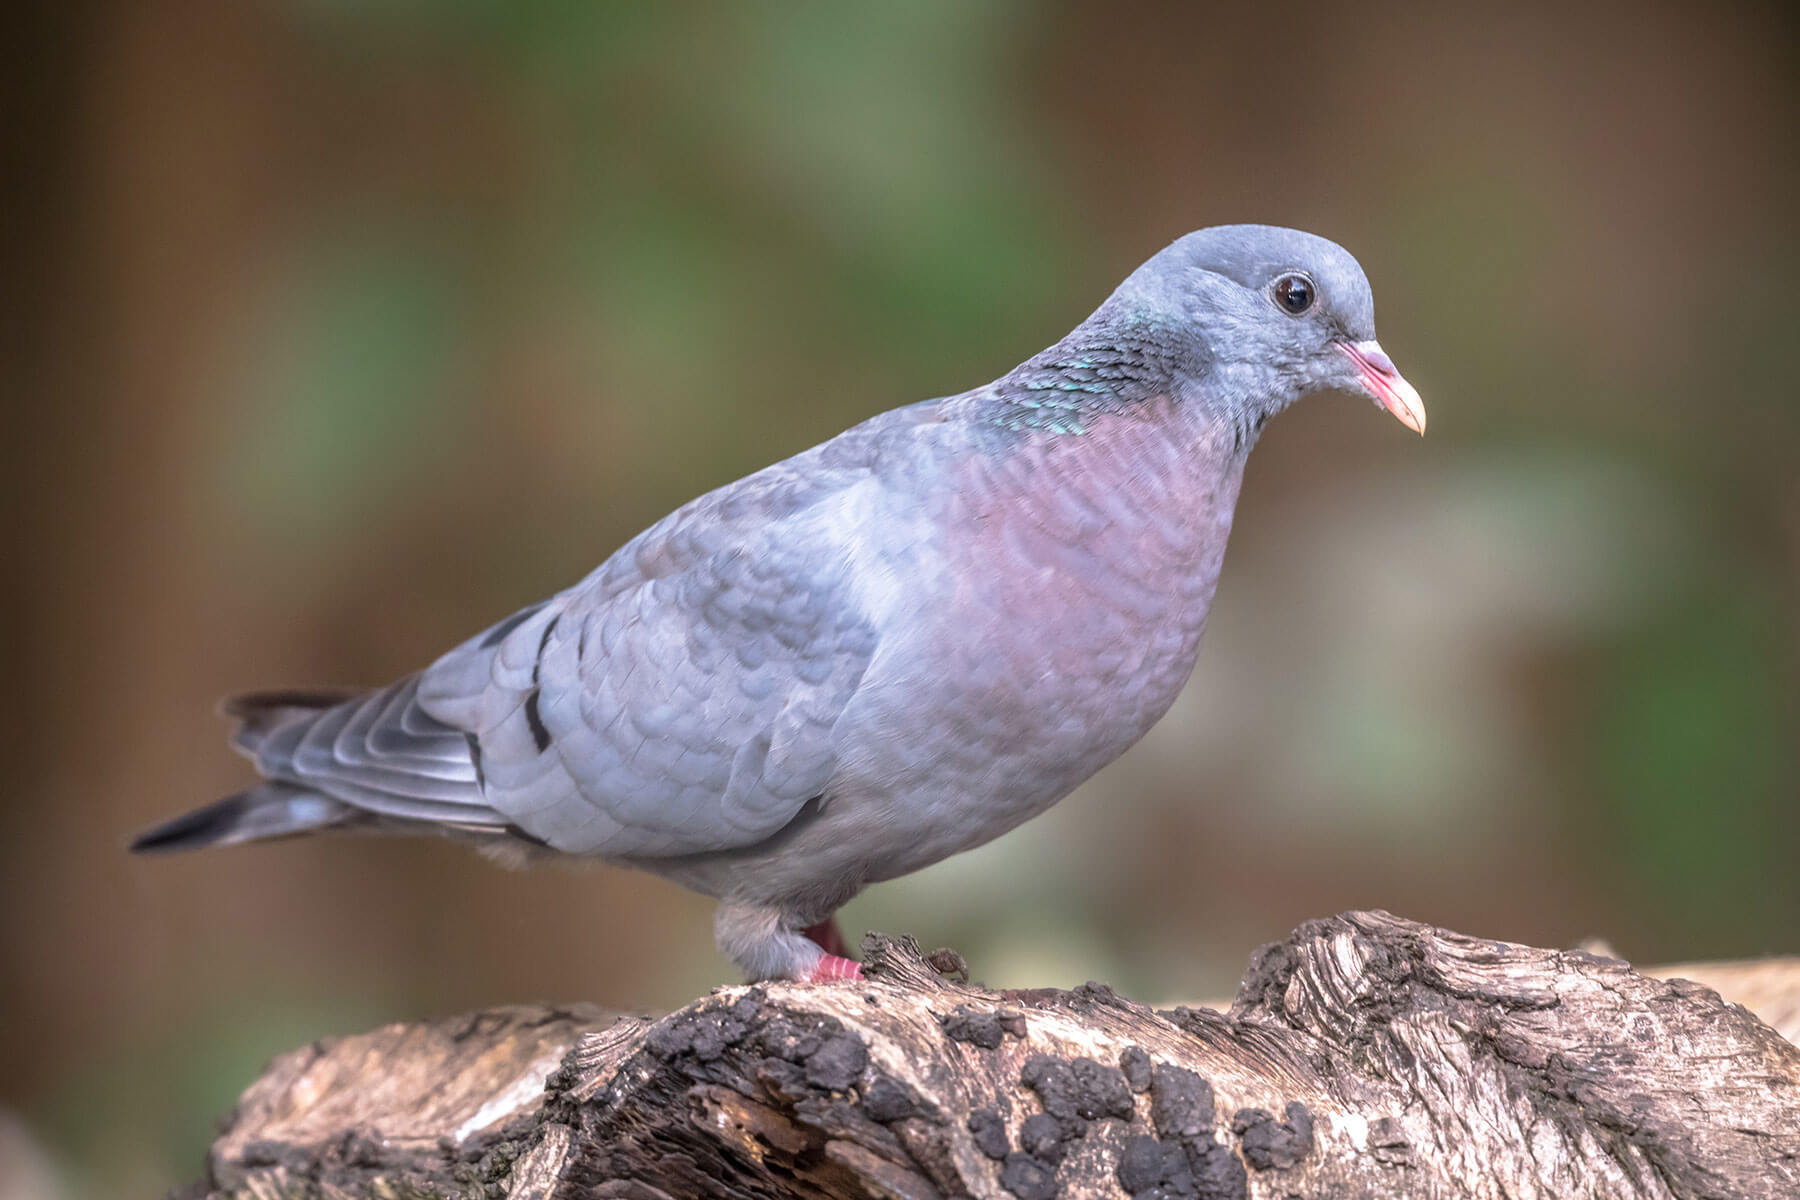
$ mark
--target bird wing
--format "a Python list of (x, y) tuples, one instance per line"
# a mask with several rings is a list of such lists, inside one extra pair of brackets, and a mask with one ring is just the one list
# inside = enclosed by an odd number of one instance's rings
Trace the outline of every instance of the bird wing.
[(878, 637), (854, 596), (855, 541), (870, 489), (877, 489), (877, 432), (918, 424), (921, 406), (898, 411), (688, 504), (639, 535), (577, 586), (504, 622), (446, 655), (421, 675), (417, 698), (427, 715), (469, 733), (485, 802), (518, 828), (562, 851), (613, 856), (659, 857), (719, 851), (755, 843), (778, 831), (823, 790), (836, 765), (832, 730), (875, 652)]

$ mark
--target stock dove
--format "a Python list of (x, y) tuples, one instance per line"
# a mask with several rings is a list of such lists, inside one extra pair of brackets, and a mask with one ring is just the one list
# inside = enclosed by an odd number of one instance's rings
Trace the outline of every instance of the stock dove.
[(1305, 394), (1330, 388), (1364, 395), (1422, 434), (1424, 407), (1375, 340), (1371, 292), (1359, 264), (1337, 244), (1296, 230), (1240, 224), (1185, 235), (1142, 265), (1069, 336), (982, 388), (885, 412), (805, 452), (695, 499), (638, 535), (576, 585), (507, 618), (416, 673), (377, 691), (256, 693), (229, 702), (236, 739), (266, 782), (141, 834), (133, 850), (173, 850), (328, 830), (438, 832), (477, 842), (500, 858), (582, 855), (652, 871), (718, 899), (717, 944), (753, 979), (854, 977), (831, 917), (859, 890), (984, 843), (1043, 811), (1130, 747), (1165, 713), (1190, 674), (1219, 573), (1245, 460), (1266, 421)]

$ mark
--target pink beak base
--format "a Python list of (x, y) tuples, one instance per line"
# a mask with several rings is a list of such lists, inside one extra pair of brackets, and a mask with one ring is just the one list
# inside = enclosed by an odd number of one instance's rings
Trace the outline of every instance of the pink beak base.
[(1365, 390), (1379, 405), (1416, 433), (1423, 435), (1426, 427), (1426, 414), (1420, 394), (1399, 372), (1377, 341), (1369, 340), (1357, 343), (1338, 342), (1339, 348), (1356, 364)]

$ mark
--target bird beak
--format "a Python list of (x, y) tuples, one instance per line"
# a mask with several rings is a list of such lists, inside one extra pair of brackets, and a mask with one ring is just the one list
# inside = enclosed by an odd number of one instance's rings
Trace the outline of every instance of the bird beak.
[(1373, 339), (1356, 343), (1340, 342), (1336, 345), (1351, 359), (1358, 369), (1363, 390), (1382, 407), (1409, 428), (1421, 435), (1425, 433), (1426, 415), (1420, 394), (1399, 372), (1377, 341)]

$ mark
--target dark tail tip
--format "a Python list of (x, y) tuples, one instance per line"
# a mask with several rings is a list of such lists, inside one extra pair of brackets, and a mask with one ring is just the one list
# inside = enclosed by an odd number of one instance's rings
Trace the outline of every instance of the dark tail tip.
[(270, 782), (184, 814), (139, 834), (128, 846), (132, 853), (165, 853), (288, 836), (339, 826), (354, 819), (354, 811), (340, 801), (280, 782)]
[(225, 841), (238, 829), (251, 804), (249, 793), (239, 793), (213, 804), (186, 813), (138, 834), (129, 844), (131, 853), (164, 853), (195, 849)]

